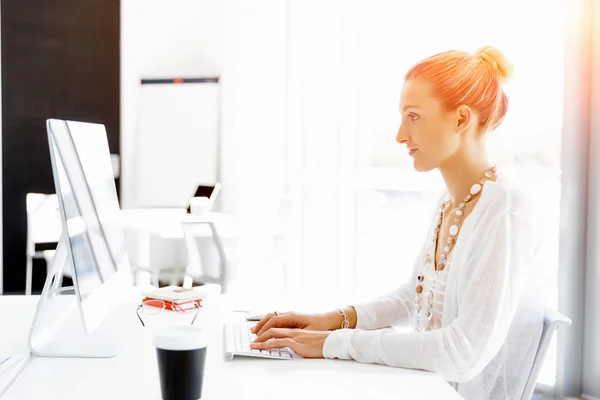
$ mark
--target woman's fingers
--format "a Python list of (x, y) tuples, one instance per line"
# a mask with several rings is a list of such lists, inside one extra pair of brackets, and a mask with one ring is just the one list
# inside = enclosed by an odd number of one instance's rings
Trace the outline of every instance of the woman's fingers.
[(255, 342), (250, 345), (251, 348), (261, 350), (274, 348), (278, 349), (288, 347), (294, 351), (297, 346), (296, 342), (289, 338), (281, 338), (279, 339), (275, 339), (264, 342), (259, 343)]
[(281, 315), (270, 318), (256, 333), (258, 337), (270, 329), (275, 328), (297, 328), (294, 318), (291, 313), (286, 315)]
[(285, 315), (291, 314), (291, 312), (279, 312), (277, 313), (270, 313), (266, 315), (251, 329), (252, 333), (253, 333), (257, 334), (265, 324), (269, 322), (270, 320), (274, 318), (278, 318)]
[(254, 333), (258, 336), (259, 336), (268, 330), (272, 328), (280, 327), (284, 327), (281, 323), (282, 316), (275, 316), (271, 318), (257, 330)]
[(260, 335), (255, 339), (254, 343), (259, 342), (264, 342), (271, 339), (287, 338), (291, 338), (298, 335), (298, 331), (294, 329), (290, 329), (272, 328)]
[(287, 329), (271, 329), (250, 345), (251, 349), (267, 349), (288, 347), (296, 354), (303, 357), (312, 358), (322, 358), (324, 343), (331, 332), (310, 331)]
[(276, 314), (274, 313), (268, 313), (270, 314), (266, 314), (252, 329), (252, 333), (255, 333), (259, 331), (271, 318), (276, 317)]

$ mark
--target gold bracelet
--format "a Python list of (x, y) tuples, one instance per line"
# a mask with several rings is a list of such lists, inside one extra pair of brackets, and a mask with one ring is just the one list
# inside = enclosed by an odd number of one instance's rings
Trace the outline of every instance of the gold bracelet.
[(343, 321), (341, 323), (341, 329), (345, 329), (349, 328), (349, 322), (347, 316), (347, 315), (343, 310), (338, 308), (336, 311), (337, 314), (343, 317)]

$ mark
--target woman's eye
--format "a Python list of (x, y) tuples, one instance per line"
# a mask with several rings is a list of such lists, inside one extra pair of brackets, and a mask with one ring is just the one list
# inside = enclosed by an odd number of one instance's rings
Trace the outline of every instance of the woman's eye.
[(411, 121), (416, 121), (419, 117), (418, 115), (414, 114), (410, 114), (409, 117)]

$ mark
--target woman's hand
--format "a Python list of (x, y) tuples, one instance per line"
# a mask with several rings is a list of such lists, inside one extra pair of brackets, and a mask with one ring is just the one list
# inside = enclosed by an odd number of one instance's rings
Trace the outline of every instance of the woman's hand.
[(326, 331), (332, 329), (336, 326), (337, 319), (342, 317), (337, 317), (331, 313), (325, 314), (304, 314), (292, 312), (278, 313), (278, 315), (274, 313), (268, 314), (252, 328), (252, 332), (259, 336), (273, 328), (293, 328), (320, 331)]
[(259, 350), (275, 348), (278, 349), (288, 347), (296, 354), (306, 358), (323, 358), (323, 349), (324, 343), (331, 332), (327, 331), (316, 331), (297, 329), (293, 329), (273, 328), (258, 336), (255, 341), (251, 343), (250, 348)]

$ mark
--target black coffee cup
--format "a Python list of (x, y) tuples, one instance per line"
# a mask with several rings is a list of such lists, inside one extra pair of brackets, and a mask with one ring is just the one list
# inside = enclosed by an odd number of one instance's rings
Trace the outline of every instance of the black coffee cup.
[(203, 330), (199, 327), (191, 325), (184, 325), (164, 329), (157, 331), (154, 338), (154, 344), (157, 350), (157, 355), (162, 397), (165, 400), (199, 400), (202, 396), (202, 388), (207, 347), (207, 341)]

